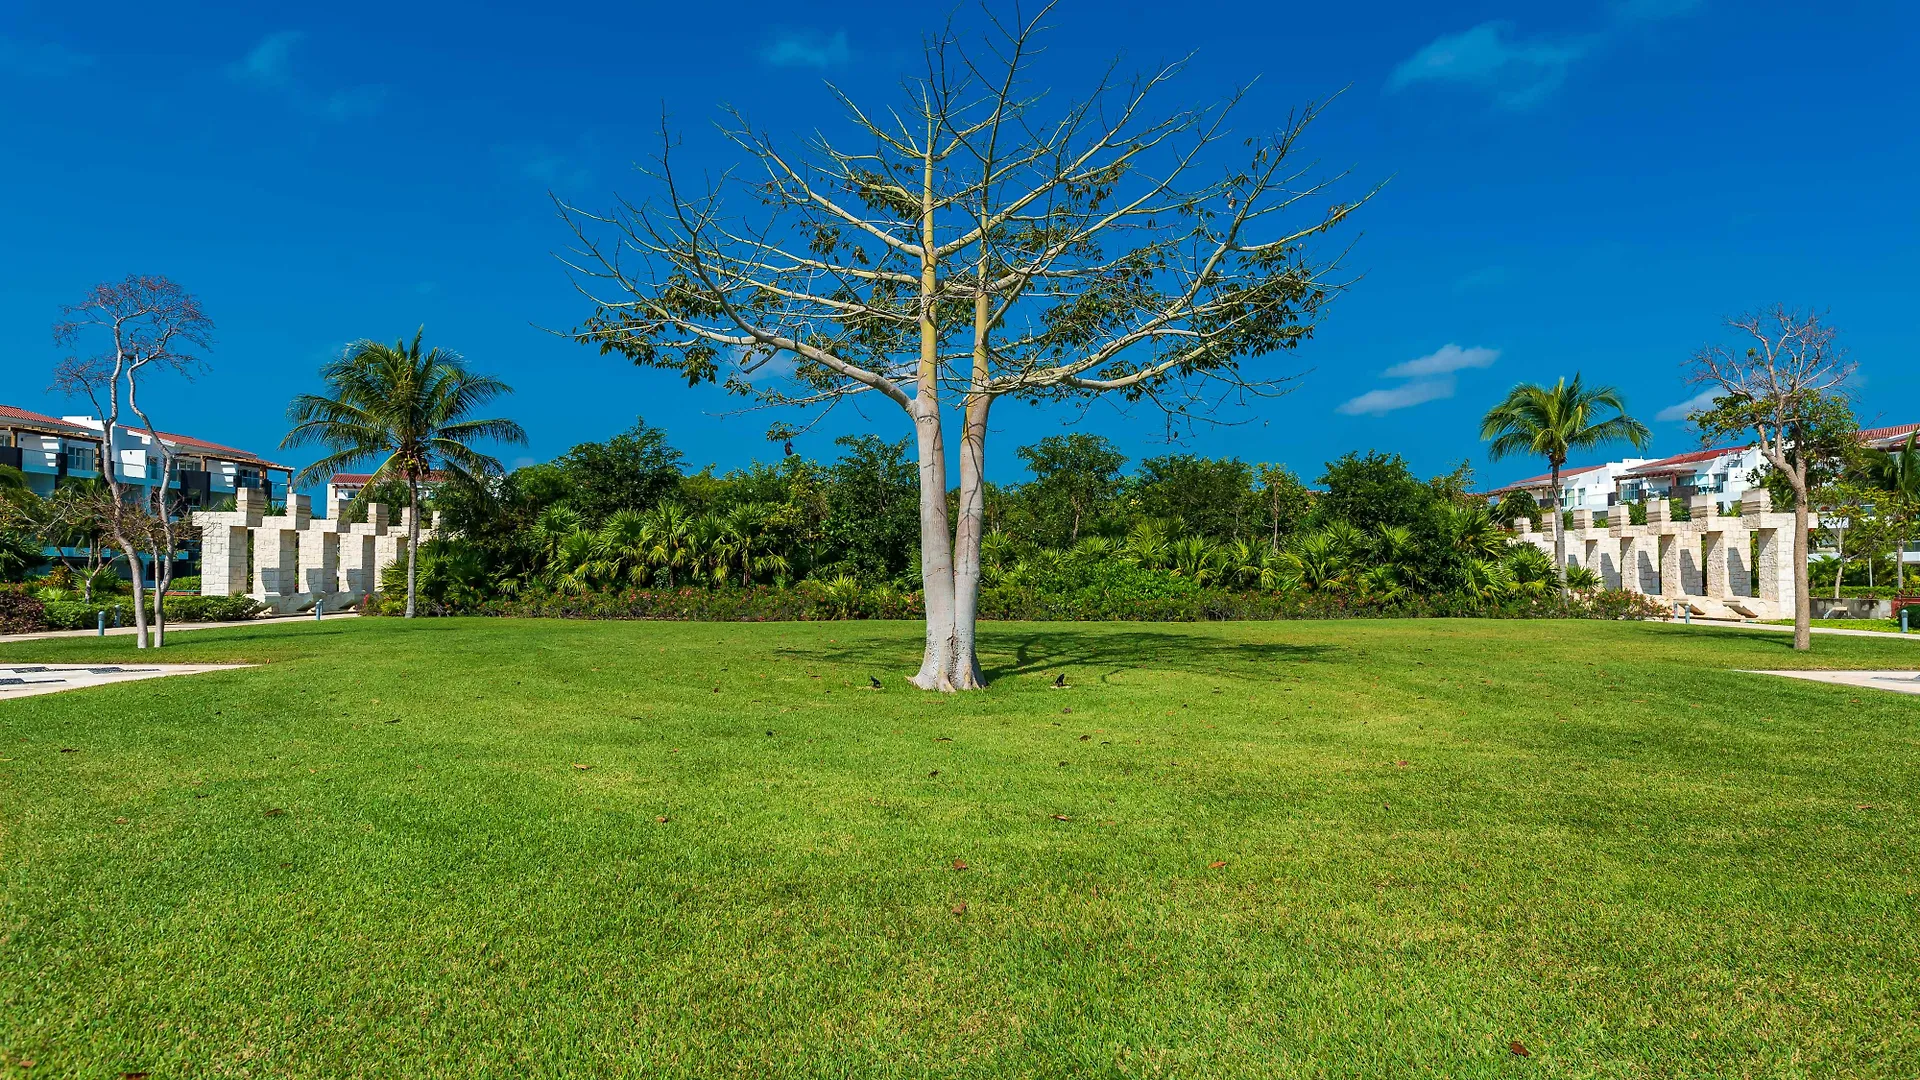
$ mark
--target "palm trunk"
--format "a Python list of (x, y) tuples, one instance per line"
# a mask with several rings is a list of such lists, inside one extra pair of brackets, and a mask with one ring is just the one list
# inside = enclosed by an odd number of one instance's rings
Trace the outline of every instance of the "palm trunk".
[(410, 505), (408, 550), (406, 618), (411, 619), (416, 616), (417, 581), (419, 556), (420, 502), (418, 479), (410, 475), (408, 479)]
[(1555, 552), (1555, 564), (1556, 584), (1563, 606), (1567, 603), (1568, 593), (1566, 582), (1566, 547), (1560, 501), (1560, 462), (1550, 460), (1551, 505), (1548, 511), (1552, 514)]

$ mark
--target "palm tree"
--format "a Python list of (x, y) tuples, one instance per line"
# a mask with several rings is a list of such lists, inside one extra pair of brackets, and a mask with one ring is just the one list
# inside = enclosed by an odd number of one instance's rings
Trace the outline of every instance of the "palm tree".
[(1517, 384), (1505, 399), (1487, 412), (1482, 421), (1481, 438), (1490, 440), (1489, 459), (1496, 460), (1526, 453), (1547, 459), (1553, 496), (1549, 510), (1553, 518), (1556, 576), (1563, 572), (1567, 561), (1562, 517), (1559, 506), (1559, 475), (1572, 451), (1589, 451), (1608, 444), (1624, 442), (1638, 449), (1647, 446), (1652, 434), (1644, 424), (1626, 414), (1620, 394), (1613, 387), (1586, 387), (1577, 372), (1570, 382), (1563, 377), (1552, 387), (1536, 384)]
[[(1892, 495), (1902, 511), (1902, 520), (1910, 524), (1915, 505), (1920, 503), (1920, 450), (1916, 450), (1916, 441), (1920, 439), (1920, 431), (1909, 435), (1904, 445), (1891, 450), (1874, 450), (1868, 452), (1865, 471), (1875, 486)], [(1910, 537), (1903, 535), (1899, 538), (1895, 561), (1897, 593), (1905, 594), (1904, 575), (1905, 551)]]
[[(309, 482), (375, 458), (381, 459), (367, 486), (397, 479), (406, 481), (410, 498), (409, 553), (419, 549), (421, 483), (437, 470), (456, 483), (478, 483), (480, 477), (502, 472), (500, 461), (473, 448), (479, 439), (524, 445), (525, 431), (511, 419), (472, 419), (477, 408), (512, 389), (501, 381), (469, 371), (460, 355), (437, 347), (422, 353), (423, 328), (409, 346), (404, 340), (389, 346), (363, 339), (348, 346), (341, 357), (321, 369), (330, 395), (302, 394), (295, 398), (287, 412), (293, 427), (281, 444), (282, 449), (317, 444), (329, 452), (295, 476), (295, 483)], [(408, 558), (406, 618), (415, 617), (419, 560)]]

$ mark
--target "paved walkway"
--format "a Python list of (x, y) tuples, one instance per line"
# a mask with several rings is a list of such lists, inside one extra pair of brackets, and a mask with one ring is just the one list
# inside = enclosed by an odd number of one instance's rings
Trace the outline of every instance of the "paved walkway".
[[(255, 626), (300, 621), (313, 622), (314, 618), (310, 613), (302, 615), (274, 616), (233, 622), (195, 623), (168, 623), (167, 630), (168, 636), (187, 631)], [(98, 636), (97, 628), (67, 631), (50, 631), (0, 636), (0, 644), (41, 640)], [(134, 626), (110, 627), (106, 631), (106, 636), (132, 636), (135, 632)], [(323, 621), (359, 617), (358, 611), (323, 615)]]
[(1819, 670), (1756, 670), (1749, 673), (1778, 676), (1856, 688), (1876, 689), (1908, 694), (1920, 695), (1920, 672), (1911, 671)]
[(0, 701), (122, 682), (241, 668), (253, 665), (30, 665), (8, 666), (0, 665)]
[[(1647, 620), (1653, 623), (1662, 625), (1704, 627), (1720, 629), (1751, 630), (1792, 634), (1792, 625), (1778, 625), (1762, 623), (1740, 623), (1695, 618), (1690, 624), (1668, 620)], [(1814, 635), (1855, 636), (1920, 643), (1920, 632), (1907, 634), (1842, 628), (1813, 626), (1809, 629)]]

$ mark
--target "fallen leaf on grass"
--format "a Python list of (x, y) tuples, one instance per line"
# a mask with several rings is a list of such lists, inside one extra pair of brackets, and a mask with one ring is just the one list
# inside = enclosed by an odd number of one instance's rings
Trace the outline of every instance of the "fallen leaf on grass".
[(1066, 821), (1070, 820), (1069, 816), (1062, 814), (1054, 814), (1052, 816), (1053, 820), (1062, 821)]
[(666, 816), (662, 815), (657, 817), (656, 820), (659, 823), (668, 823), (670, 819)]
[(953, 868), (957, 871), (964, 871), (969, 869), (969, 865), (962, 859), (955, 858), (952, 863)]
[(933, 741), (941, 742), (946, 741), (953, 741), (952, 737), (943, 736), (935, 737)]
[(1208, 864), (1208, 869), (1215, 869), (1222, 868), (1226, 865), (1225, 861), (1215, 861)]
[(77, 752), (77, 748), (63, 748), (58, 752), (63, 753), (70, 753)]
[(114, 819), (114, 824), (128, 824), (130, 820), (125, 817), (118, 817)]
[(1082, 734), (1084, 735), (1079, 736), (1079, 741), (1090, 741), (1090, 735)]
[(1396, 767), (1405, 767), (1409, 765), (1408, 761), (1403, 759), (1395, 762)]
[(952, 913), (956, 916), (964, 916), (968, 909), (968, 904), (963, 901), (954, 905), (951, 909)]
[(934, 769), (929, 772), (928, 775), (929, 778), (936, 778), (939, 774), (939, 769)]
[(121, 1080), (147, 1080), (150, 1074), (144, 1071), (121, 1072)]
[(1510, 1042), (1509, 1049), (1510, 1053), (1516, 1056), (1525, 1057), (1530, 1057), (1530, 1052), (1521, 1041), (1516, 1039)]
[(1858, 804), (1856, 807), (1857, 810), (1870, 810), (1874, 809), (1874, 804)]
[(594, 767), (590, 764), (584, 763), (573, 763), (572, 767), (576, 770), (585, 771)]
[(263, 811), (263, 816), (272, 817), (284, 816), (289, 812), (285, 809), (275, 807)]

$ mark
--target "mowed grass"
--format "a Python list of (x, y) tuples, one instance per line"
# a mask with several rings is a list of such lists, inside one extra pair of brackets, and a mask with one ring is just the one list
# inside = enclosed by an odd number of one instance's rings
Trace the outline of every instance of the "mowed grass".
[[(1163, 1076), (1920, 1076), (1920, 699), (1740, 673), (1737, 668), (1920, 666), (1912, 643), (1823, 636), (1801, 657), (1776, 633), (1626, 624), (1466, 621), (988, 626), (983, 638), (991, 691), (944, 698), (907, 689), (919, 634), (914, 624), (676, 624), (364, 619), (179, 634), (160, 660), (256, 662), (249, 670), (129, 684), (0, 704), (0, 1074), (35, 1076)], [(136, 659), (124, 638), (0, 646), (0, 662)]]

